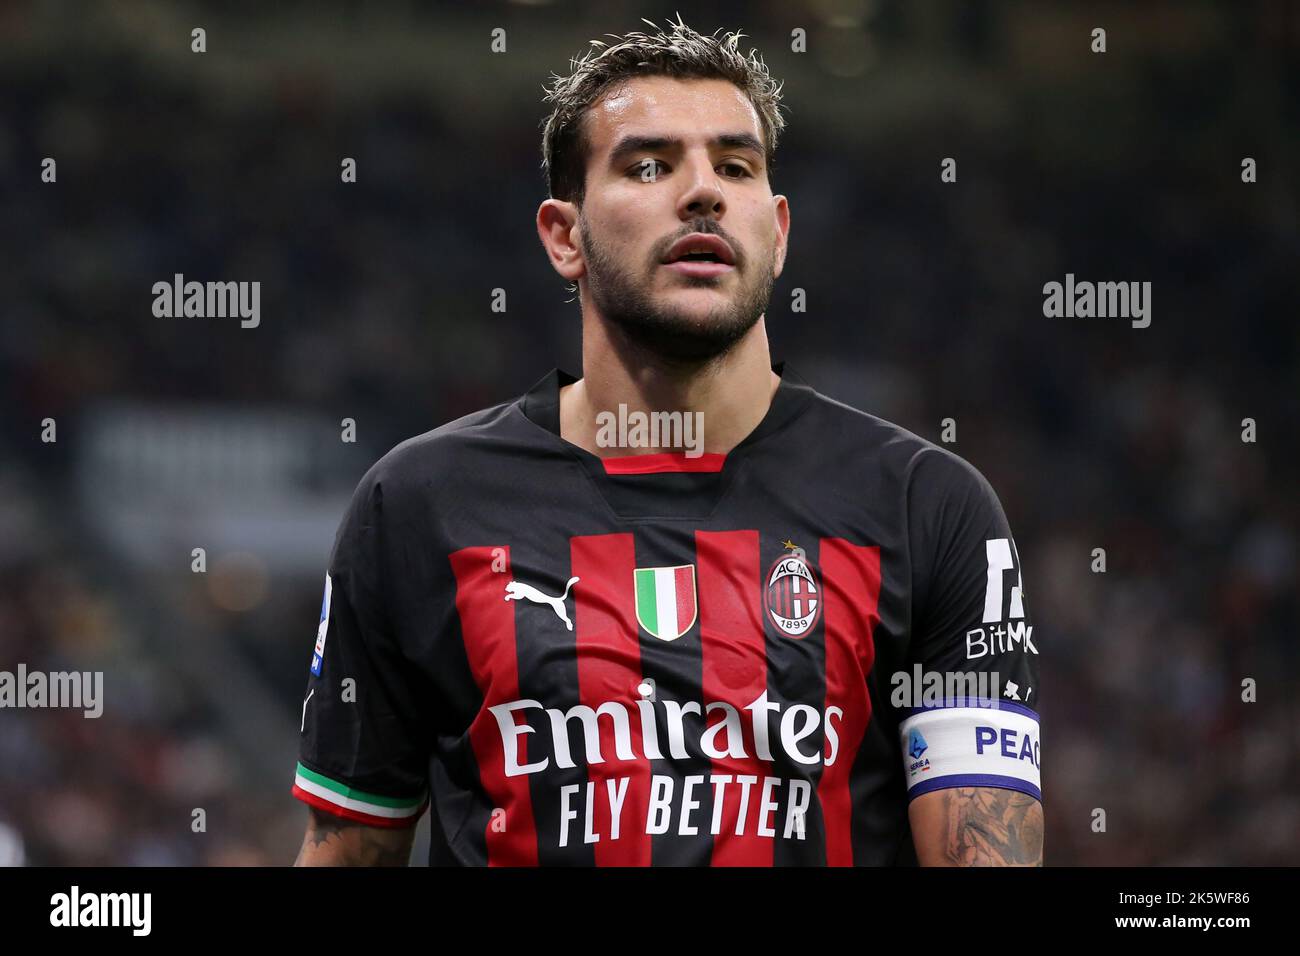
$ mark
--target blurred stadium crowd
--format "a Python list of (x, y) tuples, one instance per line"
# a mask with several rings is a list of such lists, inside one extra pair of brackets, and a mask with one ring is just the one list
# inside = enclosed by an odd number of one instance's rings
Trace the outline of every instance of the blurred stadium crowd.
[[(104, 670), (107, 702), (97, 721), (73, 711), (0, 711), (0, 864), (275, 864), (293, 859), (306, 813), (287, 793), (325, 560), (349, 490), (375, 458), (401, 439), (521, 392), (556, 364), (578, 373), (577, 309), (544, 260), (531, 220), (545, 192), (539, 169), (540, 84), (589, 38), (639, 27), (645, 8), (619, 3), (574, 7), (396, 5), (380, 19), (351, 4), (225, 5), (217, 12), (151, 2), (81, 8), (16, 2), (0, 12), (0, 296), (0, 669)], [(981, 469), (998, 491), (1014, 530), (1042, 655), (1048, 864), (1294, 864), (1300, 861), (1297, 506), (1298, 332), (1297, 140), (1300, 24), (1285, 4), (1108, 6), (1111, 53), (1089, 55), (1081, 7), (990, 3), (847, 3), (857, 20), (828, 21), (825, 6), (706, 4), (687, 18), (698, 29), (743, 26), (785, 86), (790, 124), (773, 177), (793, 211), (790, 257), (767, 316), (775, 353), (822, 391), (938, 441), (941, 419), (957, 419), (957, 452)], [(203, 576), (191, 573), (191, 539), (166, 540), (173, 560), (140, 561), (102, 530), (88, 435), (99, 413), (126, 400), (135, 408), (303, 415), (330, 429), (352, 416), (362, 440), (302, 482), (318, 482), (329, 520), (312, 519), (308, 559), (259, 561), (257, 544)], [(1153, 325), (1139, 331), (1120, 319), (1044, 319), (1041, 286), (1065, 277), (1153, 282)], [(173, 277), (262, 281), (262, 321), (154, 318), (150, 287)], [(507, 27), (512, 52), (489, 54), (488, 30)], [(811, 54), (789, 52), (789, 29), (807, 27)], [(207, 25), (209, 53), (189, 53), (189, 29)], [(58, 158), (58, 185), (38, 181), (42, 157)], [(339, 183), (341, 157), (358, 159), (358, 184)], [(943, 156), (958, 158), (958, 183), (938, 182)], [(1241, 183), (1241, 157), (1258, 159), (1259, 182)], [(792, 288), (807, 290), (808, 313), (791, 314)], [(1241, 442), (1244, 417), (1257, 419), (1258, 443)], [(490, 311), (492, 289), (506, 289), (507, 312)], [(1258, 681), (1258, 702), (1242, 703), (1244, 678)], [(58, 442), (40, 441), (43, 419), (55, 419)], [(1106, 573), (1092, 573), (1093, 548), (1106, 549)]]

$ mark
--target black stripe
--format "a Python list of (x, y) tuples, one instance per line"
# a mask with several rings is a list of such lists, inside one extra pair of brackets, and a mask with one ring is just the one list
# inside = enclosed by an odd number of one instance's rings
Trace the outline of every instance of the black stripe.
[[(528, 763), (547, 760), (547, 768), (528, 777), (538, 844), (538, 861), (541, 866), (573, 865), (595, 866), (594, 844), (583, 843), (586, 783), (585, 746), (579, 721), (565, 724), (573, 768), (557, 767), (549, 717), (539, 709), (523, 711), (534, 731), (519, 738)], [(568, 630), (550, 606), (521, 600), (512, 602), (516, 625), (516, 645), (520, 698), (538, 700), (544, 707), (567, 711), (580, 703), (576, 632)], [(570, 539), (563, 539), (563, 545), (540, 551), (531, 536), (519, 536), (511, 546), (511, 565), (514, 578), (553, 596), (562, 593), (571, 574)], [(561, 812), (561, 787), (574, 785), (580, 788), (569, 804), (578, 811), (578, 819), (569, 821), (566, 847), (559, 847)], [(572, 621), (572, 601), (568, 602)]]
[[(778, 807), (770, 822), (774, 830), (774, 865), (779, 866), (802, 865), (826, 865), (825, 829), (817, 789), (823, 766), (822, 758), (814, 765), (801, 764), (788, 755), (780, 739), (780, 722), (778, 718), (770, 732), (774, 760), (770, 773), (784, 781), (774, 792)], [(823, 716), (815, 732), (798, 743), (802, 753), (821, 755), (825, 753), (824, 713), (826, 693), (824, 615), (820, 615), (811, 631), (799, 637), (788, 636), (778, 628), (764, 607), (764, 622), (767, 651), (769, 699), (780, 704), (780, 714), (784, 715), (793, 706), (804, 703)], [(773, 527), (770, 517), (763, 525), (773, 531), (760, 537), (762, 583), (764, 590), (774, 564), (791, 553), (782, 543), (791, 532), (788, 528)], [(796, 830), (788, 839), (784, 836), (792, 795), (793, 780), (804, 780), (810, 788), (802, 841)], [(804, 549), (809, 566), (818, 577), (819, 541), (810, 537), (794, 541)], [(784, 616), (792, 616), (792, 591), (787, 580), (779, 585)]]

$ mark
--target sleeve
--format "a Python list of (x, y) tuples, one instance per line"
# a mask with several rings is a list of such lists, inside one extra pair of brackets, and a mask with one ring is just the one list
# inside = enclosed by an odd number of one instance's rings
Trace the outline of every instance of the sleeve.
[(428, 754), (432, 742), (426, 710), (428, 695), (420, 691), (416, 667), (400, 650), (392, 626), (392, 608), (385, 598), (385, 552), (392, 544), (383, 516), (383, 487), (374, 467), (359, 483), (336, 535), (325, 579), (320, 615), (303, 705), (299, 754), (292, 794), (315, 808), (375, 826), (402, 827), (415, 824), (428, 804)]
[(908, 513), (913, 585), (913, 627), (905, 675), (913, 694), (897, 703), (906, 707), (899, 729), (909, 801), (926, 792), (953, 787), (978, 786), (1014, 789), (1041, 800), (1038, 653), (1026, 600), (1018, 553), (999, 498), (983, 475), (965, 460), (937, 446), (928, 446), (913, 459), (908, 494)]

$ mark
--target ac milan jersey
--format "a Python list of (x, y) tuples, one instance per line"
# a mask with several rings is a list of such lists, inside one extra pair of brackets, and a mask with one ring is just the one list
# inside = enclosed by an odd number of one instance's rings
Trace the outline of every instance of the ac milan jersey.
[(555, 369), (522, 397), (442, 426), (394, 447), (361, 479), (333, 544), (303, 714), (295, 795), (322, 810), (378, 826), (409, 826), (431, 811), (431, 865), (876, 865), (916, 862), (906, 813), (909, 801), (931, 790), (963, 786), (1007, 787), (1040, 798), (1037, 654), (1014, 543), (998, 498), (983, 476), (962, 458), (901, 428), (824, 397), (780, 364), (781, 383), (762, 422), (726, 456), (676, 453), (603, 459), (561, 439), (558, 390), (574, 377)]

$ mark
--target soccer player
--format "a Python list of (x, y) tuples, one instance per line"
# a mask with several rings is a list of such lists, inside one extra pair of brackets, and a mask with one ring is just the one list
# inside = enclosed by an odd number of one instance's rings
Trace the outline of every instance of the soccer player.
[(741, 54), (738, 34), (702, 36), (681, 23), (594, 46), (550, 85), (543, 151), (550, 196), (537, 210), (537, 232), (554, 269), (577, 288), (581, 307), (583, 378), (554, 369), (522, 396), (409, 439), (388, 452), (361, 480), (333, 543), (306, 699), (294, 794), (311, 806), (299, 864), (407, 864), (416, 821), (430, 811), (432, 865), (1041, 865), (1037, 656), (1012, 536), (997, 496), (979, 472), (958, 456), (886, 421), (826, 398), (769, 355), (764, 314), (786, 256), (791, 214), (786, 196), (772, 194), (769, 175), (780, 129), (779, 88), (755, 53)]

